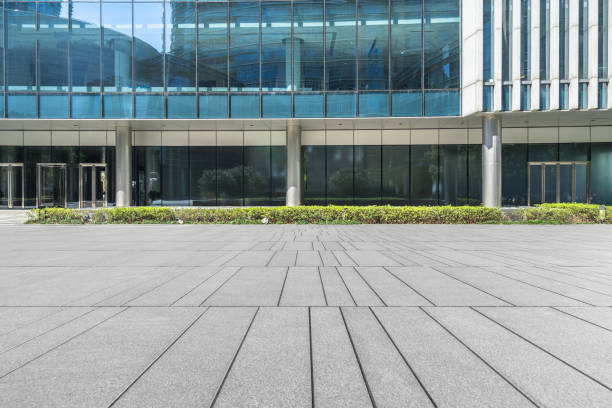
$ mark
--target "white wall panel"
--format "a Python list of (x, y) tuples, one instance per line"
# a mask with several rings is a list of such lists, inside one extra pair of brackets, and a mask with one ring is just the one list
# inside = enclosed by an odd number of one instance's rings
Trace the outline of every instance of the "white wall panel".
[(569, 27), (569, 102), (568, 106), (570, 110), (577, 109), (578, 107), (579, 63), (579, 12), (580, 0), (569, 0), (569, 18), (570, 22)]
[(106, 146), (106, 131), (91, 131), (83, 130), (79, 132), (79, 146)]
[(302, 130), (302, 146), (321, 145), (325, 145), (325, 130)]
[(590, 131), (589, 127), (559, 127), (559, 143), (588, 143), (590, 140)]
[(51, 146), (51, 131), (24, 131), (23, 136), (24, 146)]
[(161, 146), (162, 142), (162, 131), (134, 131), (134, 141), (133, 146)]
[(559, 88), (560, 84), (559, 77), (559, 1), (551, 1), (550, 4), (550, 76), (551, 83), (550, 88), (550, 110), (556, 110), (559, 108)]
[(607, 127), (601, 126), (603, 127), (591, 127), (591, 143), (602, 142), (612, 142), (612, 127)]
[(527, 128), (502, 128), (502, 143), (506, 144), (521, 143), (528, 143), (528, 135)]
[(559, 129), (556, 127), (548, 127), (544, 128), (528, 128), (528, 135), (529, 143), (558, 143), (559, 139)]
[(116, 144), (116, 132), (114, 131), (107, 131), (106, 134), (106, 142), (107, 146), (115, 146)]
[(189, 131), (189, 146), (216, 146), (216, 131)]
[(520, 111), (521, 81), (520, 79), (521, 73), (520, 67), (521, 63), (521, 0), (512, 0), (512, 37), (512, 76), (511, 74), (512, 82), (512, 111)]
[[(530, 39), (531, 51), (531, 64), (530, 68), (531, 72), (531, 97), (530, 106), (533, 111), (539, 110), (540, 104), (540, 6), (539, 1), (535, 1), (531, 0), (531, 35)], [(543, 28), (545, 31), (546, 27)]]
[(162, 146), (188, 146), (189, 139), (189, 135), (188, 131), (162, 131)]
[(244, 146), (270, 146), (270, 131), (244, 131)]
[(217, 131), (217, 146), (242, 146), (244, 141), (243, 136), (243, 131)]
[(468, 115), (477, 112), (482, 111), (483, 75), (483, 1), (477, 1), (473, 2), (467, 1), (463, 1), (462, 6), (462, 66), (461, 70), (462, 80), (462, 115)]
[(439, 129), (439, 144), (468, 144), (468, 129)]
[(483, 134), (482, 129), (469, 129), (468, 132), (468, 143), (471, 144), (482, 144), (482, 136)]
[(51, 144), (53, 146), (79, 146), (79, 131), (52, 131)]
[(588, 76), (589, 80), (588, 97), (588, 109), (598, 109), (598, 48), (598, 0), (590, 0), (588, 6)]
[(0, 131), (0, 146), (22, 146), (24, 143), (24, 135), (23, 131)]
[(354, 130), (354, 145), (380, 145), (382, 140), (382, 130)]
[(340, 130), (336, 131), (326, 131), (326, 145), (353, 145), (353, 130)]
[(411, 144), (411, 139), (410, 130), (406, 129), (399, 130), (382, 130), (382, 145), (407, 145)]
[(286, 131), (271, 131), (271, 142), (270, 140), (271, 145), (276, 146), (285, 146), (286, 144)]
[(411, 144), (417, 145), (432, 144), (439, 144), (439, 133), (438, 129), (415, 129), (411, 131)]
[(493, 41), (494, 45), (494, 80), (495, 84), (494, 89), (494, 103), (493, 110), (499, 112), (502, 108), (502, 52), (501, 54), (502, 46), (502, 0), (494, 0), (494, 6), (493, 16), (494, 24), (494, 37)]

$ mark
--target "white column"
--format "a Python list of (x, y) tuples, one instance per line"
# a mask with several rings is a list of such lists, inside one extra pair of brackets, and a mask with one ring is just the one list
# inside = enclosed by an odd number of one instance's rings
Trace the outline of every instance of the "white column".
[(482, 111), (483, 107), (482, 94), (483, 96), (483, 1), (473, 2), (462, 2), (462, 67), (461, 71), (462, 79), (462, 115), (468, 115)]
[(521, 25), (521, 0), (512, 0), (512, 12), (512, 54), (512, 111), (519, 111), (521, 106), (520, 102), (521, 80)]
[[(531, 103), (531, 110), (539, 110), (540, 104), (540, 0), (531, 0)], [(542, 30), (547, 29), (544, 26)]]
[(296, 122), (290, 122), (287, 126), (287, 141), (286, 145), (287, 161), (287, 167), (286, 178), (287, 182), (286, 199), (286, 206), (297, 206), (301, 204), (301, 132), (300, 125)]
[(116, 127), (116, 159), (115, 170), (116, 190), (115, 198), (117, 207), (129, 207), (131, 204), (131, 178), (132, 156), (132, 135), (129, 126), (122, 125)]
[(501, 119), (495, 115), (488, 115), (483, 117), (482, 168), (482, 191), (483, 205), (486, 207), (501, 207), (501, 191), (502, 177), (501, 166), (502, 134)]
[(551, 83), (550, 88), (550, 109), (555, 110), (559, 109), (559, 88), (560, 86), (559, 75), (559, 19), (560, 15), (559, 4), (558, 0), (551, 0), (550, 4), (550, 79)]
[(578, 109), (579, 71), (579, 14), (580, 0), (569, 0), (569, 77), (569, 102), (568, 106), (570, 110)]
[(494, 26), (494, 40), (493, 38), (494, 48), (494, 92), (493, 111), (501, 111), (502, 107), (502, 6), (502, 0), (494, 0), (493, 20)]
[(609, 3), (608, 6), (608, 65), (608, 93), (607, 104), (608, 109), (612, 109), (612, 4)]
[(588, 109), (598, 109), (598, 26), (598, 0), (590, 0), (588, 6), (588, 76), (589, 80), (588, 97)]

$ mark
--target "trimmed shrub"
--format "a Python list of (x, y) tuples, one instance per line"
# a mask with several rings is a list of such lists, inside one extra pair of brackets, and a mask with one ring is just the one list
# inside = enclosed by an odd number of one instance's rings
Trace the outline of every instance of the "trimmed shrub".
[(467, 224), (508, 222), (501, 209), (478, 207), (403, 207), (381, 206), (303, 206), (301, 207), (255, 207), (233, 208), (181, 208), (147, 207), (111, 208), (92, 210), (62, 209), (44, 209), (34, 210), (29, 213), (29, 223), (94, 223), (99, 224), (170, 223), (205, 224), (210, 223), (229, 224), (260, 224), (264, 223), (277, 224)]

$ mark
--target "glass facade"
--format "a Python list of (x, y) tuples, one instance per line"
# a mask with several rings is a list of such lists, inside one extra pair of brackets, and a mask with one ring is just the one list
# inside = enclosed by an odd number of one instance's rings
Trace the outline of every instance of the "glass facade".
[[(5, 62), (6, 117), (13, 118), (261, 118), (319, 117), (460, 116), (460, 0), (315, 0), (293, 1), (113, 1), (98, 2), (4, 2), (1, 19), (6, 30), (2, 57)], [(319, 107), (301, 106), (313, 102)]]
[(303, 146), (303, 202), (308, 205), (321, 204), (357, 205), (378, 204), (403, 205), (479, 205), (481, 201), (481, 145), (374, 145), (334, 146)]

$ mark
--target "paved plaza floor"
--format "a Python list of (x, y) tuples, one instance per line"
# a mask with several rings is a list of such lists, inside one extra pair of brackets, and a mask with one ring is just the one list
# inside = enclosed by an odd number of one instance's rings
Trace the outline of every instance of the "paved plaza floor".
[(0, 408), (52, 407), (228, 407), (271, 408), (458, 407), (612, 407), (612, 226), (438, 225), (348, 225), (344, 226), (246, 225), (111, 225), (71, 226), (0, 225)]

